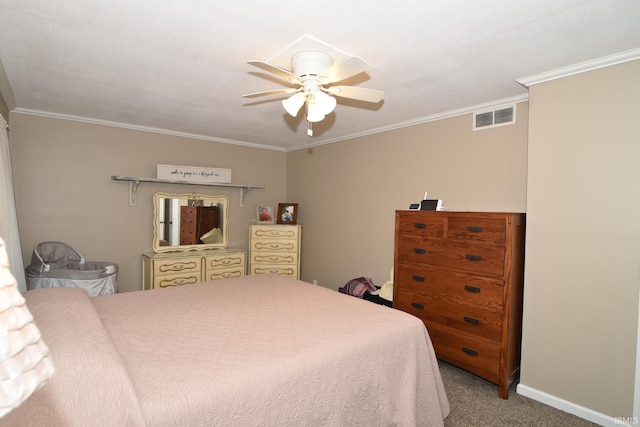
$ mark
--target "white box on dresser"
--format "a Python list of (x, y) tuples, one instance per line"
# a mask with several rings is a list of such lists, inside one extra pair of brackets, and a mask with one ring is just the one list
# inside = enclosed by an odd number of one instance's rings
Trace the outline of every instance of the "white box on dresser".
[(154, 253), (143, 253), (143, 271), (142, 276), (143, 290), (179, 286), (218, 279), (244, 276), (246, 269), (246, 251), (238, 249), (228, 248), (224, 249), (218, 249), (195, 251)]
[(302, 225), (255, 224), (250, 226), (249, 259), (249, 274), (275, 274), (300, 278), (300, 257)]

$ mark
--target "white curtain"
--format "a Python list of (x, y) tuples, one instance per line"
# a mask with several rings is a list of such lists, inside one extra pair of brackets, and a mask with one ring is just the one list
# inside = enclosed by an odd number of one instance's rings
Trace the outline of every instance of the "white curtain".
[(7, 131), (8, 125), (5, 119), (0, 114), (0, 235), (5, 242), (12, 273), (16, 279), (19, 289), (23, 292), (27, 290), (26, 286), (24, 266), (21, 247), (19, 237), (11, 166), (8, 135)]

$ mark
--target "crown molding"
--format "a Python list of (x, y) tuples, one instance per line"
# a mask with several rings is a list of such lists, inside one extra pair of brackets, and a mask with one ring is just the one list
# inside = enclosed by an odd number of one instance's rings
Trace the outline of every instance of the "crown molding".
[(528, 101), (528, 93), (512, 97), (500, 99), (480, 104), (478, 104), (458, 109), (418, 118), (407, 121), (392, 124), (392, 125), (375, 128), (365, 131), (348, 135), (342, 137), (324, 140), (285, 150), (288, 151), (295, 151), (338, 142), (399, 129), (427, 123), (473, 113), (480, 110), (487, 110), (498, 109), (505, 106)]
[(148, 132), (167, 135), (195, 139), (221, 143), (245, 146), (249, 147), (279, 151), (286, 151), (285, 149), (276, 147), (222, 138), (213, 137), (191, 133), (174, 131), (166, 129), (143, 126), (89, 118), (85, 117), (62, 114), (45, 111), (20, 108), (16, 108), (12, 112), (28, 115), (65, 120), (86, 123), (115, 127), (139, 131)]
[(515, 80), (527, 88), (533, 85), (594, 70), (631, 61), (640, 59), (640, 48), (637, 48), (608, 56), (549, 71), (531, 76)]

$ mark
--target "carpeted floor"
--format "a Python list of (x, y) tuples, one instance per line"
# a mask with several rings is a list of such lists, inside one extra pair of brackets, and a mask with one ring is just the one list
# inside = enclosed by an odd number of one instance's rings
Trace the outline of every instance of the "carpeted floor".
[(450, 414), (445, 421), (445, 427), (455, 427), (462, 426), (469, 427), (510, 426), (571, 427), (598, 426), (590, 422), (570, 414), (517, 394), (515, 390), (516, 383), (512, 384), (509, 391), (509, 398), (505, 400), (498, 397), (498, 386), (461, 369), (440, 361), (440, 370), (451, 408)]

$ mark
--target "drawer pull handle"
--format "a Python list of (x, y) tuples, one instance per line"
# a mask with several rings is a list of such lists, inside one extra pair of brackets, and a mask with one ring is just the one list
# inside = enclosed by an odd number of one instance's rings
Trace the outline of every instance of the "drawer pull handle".
[(479, 325), (480, 323), (481, 322), (477, 319), (465, 316), (463, 318), (465, 322), (470, 323), (468, 324)]
[(424, 309), (424, 305), (419, 303), (413, 302), (412, 302), (411, 306), (417, 309), (423, 310)]
[(472, 349), (464, 347), (462, 347), (462, 351), (467, 354), (471, 356), (478, 356), (478, 352)]
[(413, 252), (416, 254), (425, 254), (426, 252), (426, 250), (422, 248), (413, 248)]
[(483, 232), (483, 227), (479, 226), (468, 226), (466, 230), (472, 233), (478, 233)]
[(466, 259), (470, 261), (477, 262), (482, 261), (482, 257), (477, 255), (466, 255)]
[(427, 228), (427, 225), (424, 223), (414, 223), (414, 227), (418, 229), (423, 229)]
[(420, 282), (424, 282), (425, 280), (425, 278), (423, 276), (413, 275), (412, 278), (415, 281)]
[(480, 288), (467, 285), (464, 286), (465, 291), (473, 293), (479, 293), (481, 292)]

